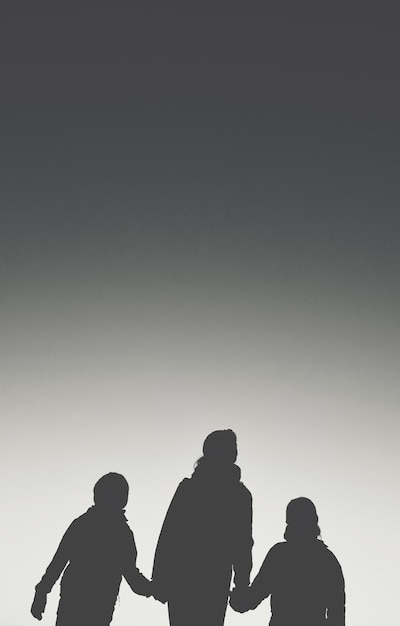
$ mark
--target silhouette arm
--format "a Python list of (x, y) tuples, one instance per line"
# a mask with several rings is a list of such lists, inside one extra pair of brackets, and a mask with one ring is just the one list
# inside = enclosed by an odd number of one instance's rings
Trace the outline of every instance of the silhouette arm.
[(258, 573), (254, 579), (253, 582), (249, 588), (248, 593), (249, 608), (255, 608), (265, 599), (270, 595), (272, 588), (273, 575), (275, 556), (275, 551), (273, 547), (268, 553)]
[(186, 499), (183, 495), (185, 491), (185, 481), (182, 481), (178, 487), (172, 499), (166, 514), (160, 533), (155, 553), (153, 567), (152, 577), (154, 589), (153, 596), (164, 603), (168, 598), (169, 594), (168, 590), (169, 588), (170, 577), (176, 560), (177, 540), (181, 534), (182, 518), (182, 509), (186, 503)]
[(71, 538), (74, 532), (75, 524), (73, 521), (65, 533), (57, 549), (40, 582), (36, 585), (35, 589), (45, 594), (49, 593), (68, 563), (70, 555)]
[(252, 535), (252, 520), (253, 516), (252, 509), (252, 497), (250, 492), (244, 487), (243, 498), (238, 514), (237, 525), (237, 535), (235, 543), (235, 550), (233, 563), (234, 577), (234, 583), (236, 587), (248, 587), (250, 580), (250, 575), (252, 567), (252, 547), (254, 542)]
[(36, 619), (41, 620), (46, 606), (47, 596), (65, 568), (69, 560), (71, 536), (75, 525), (74, 521), (67, 530), (62, 539), (52, 560), (48, 566), (42, 578), (35, 587), (35, 594), (31, 609), (31, 613)]
[(139, 570), (136, 565), (137, 551), (133, 534), (130, 528), (128, 527), (128, 533), (126, 550), (124, 552), (124, 561), (122, 565), (122, 574), (134, 593), (148, 597), (152, 594), (151, 583)]
[(259, 571), (252, 584), (246, 588), (235, 588), (231, 595), (230, 606), (236, 611), (242, 613), (256, 608), (263, 600), (271, 594), (272, 579), (273, 557), (269, 551)]
[(327, 623), (330, 626), (345, 626), (345, 583), (341, 567), (335, 556), (332, 553), (332, 565), (330, 574), (330, 578), (327, 607)]

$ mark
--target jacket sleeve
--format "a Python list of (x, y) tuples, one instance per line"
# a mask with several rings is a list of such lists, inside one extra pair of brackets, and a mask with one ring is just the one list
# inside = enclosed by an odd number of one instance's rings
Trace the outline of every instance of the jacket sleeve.
[(185, 506), (186, 499), (184, 494), (186, 493), (185, 484), (185, 479), (179, 485), (172, 499), (166, 514), (160, 533), (155, 553), (153, 567), (152, 577), (155, 590), (155, 594), (167, 598), (168, 594), (169, 582), (171, 574), (171, 569), (176, 561), (177, 544), (181, 536), (182, 524), (182, 510)]
[(271, 548), (264, 560), (260, 569), (251, 586), (244, 588), (239, 587), (234, 590), (231, 597), (231, 605), (233, 609), (240, 612), (244, 612), (255, 608), (266, 598), (270, 595), (272, 589), (272, 585), (274, 565), (276, 558), (275, 548)]
[(235, 542), (233, 563), (234, 577), (234, 584), (238, 587), (247, 587), (249, 584), (252, 565), (252, 547), (254, 542), (252, 535), (252, 496), (249, 490), (241, 484), (243, 488), (237, 512), (237, 533)]
[(72, 539), (76, 531), (76, 520), (74, 520), (65, 533), (61, 541), (53, 558), (47, 568), (42, 578), (35, 588), (40, 593), (48, 594), (58, 579), (65, 568), (69, 560), (71, 551), (70, 551)]
[(251, 609), (255, 608), (266, 598), (271, 594), (274, 577), (277, 568), (279, 557), (278, 550), (278, 546), (273, 546), (269, 551), (266, 556), (257, 575), (254, 579), (249, 589), (248, 601)]
[(151, 587), (151, 583), (139, 570), (136, 565), (137, 551), (133, 533), (131, 529), (127, 526), (126, 548), (124, 551), (124, 556), (122, 566), (122, 574), (125, 579), (131, 588), (136, 594), (148, 597), (152, 594)]
[(345, 584), (342, 569), (338, 561), (334, 555), (330, 552), (331, 559), (329, 573), (327, 608), (327, 623), (330, 626), (345, 626)]

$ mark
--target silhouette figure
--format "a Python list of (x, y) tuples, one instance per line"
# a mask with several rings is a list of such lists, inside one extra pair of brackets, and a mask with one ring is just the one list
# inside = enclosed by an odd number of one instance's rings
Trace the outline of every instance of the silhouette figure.
[(36, 592), (30, 613), (40, 621), (46, 605), (46, 597), (63, 571), (56, 626), (108, 626), (111, 622), (120, 585), (123, 576), (135, 593), (149, 597), (151, 593), (151, 582), (140, 573), (136, 566), (137, 552), (133, 534), (127, 523), (124, 508), (128, 499), (128, 483), (122, 475), (115, 473), (108, 473), (97, 481), (94, 487), (94, 505), (85, 513), (73, 521), (65, 533), (53, 558), (40, 582), (35, 586)]
[(235, 585), (239, 588), (248, 587), (252, 561), (252, 493), (240, 482), (241, 470), (235, 463), (237, 456), (236, 434), (231, 430), (214, 431), (204, 440), (203, 456), (198, 460), (191, 478), (186, 478), (180, 483), (168, 509), (156, 549), (153, 570), (153, 594), (155, 598), (168, 603), (170, 626), (223, 626), (233, 569)]
[(287, 505), (286, 516), (287, 527), (284, 534), (285, 542), (278, 543), (271, 548), (251, 586), (247, 589), (234, 589), (231, 595), (230, 604), (235, 611), (242, 612), (255, 608), (271, 594), (271, 617), (270, 626), (345, 626), (345, 600), (344, 581), (341, 566), (334, 555), (319, 537), (320, 531), (316, 509), (311, 500), (302, 497), (293, 500)]

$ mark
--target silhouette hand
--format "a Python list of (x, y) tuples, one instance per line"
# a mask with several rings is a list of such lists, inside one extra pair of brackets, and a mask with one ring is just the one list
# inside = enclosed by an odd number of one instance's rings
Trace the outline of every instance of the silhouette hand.
[(159, 588), (159, 586), (154, 583), (154, 580), (152, 583), (152, 594), (154, 598), (155, 599), (163, 604), (167, 603), (167, 595), (165, 591), (165, 590)]
[(235, 587), (230, 594), (230, 599), (229, 603), (232, 609), (237, 612), (242, 613), (246, 612), (249, 609), (247, 595), (248, 588), (239, 587)]
[(41, 620), (46, 606), (47, 598), (47, 594), (36, 590), (33, 602), (31, 608), (31, 613), (36, 619)]
[(159, 595), (159, 593), (154, 593), (153, 591), (153, 596), (155, 599), (163, 604), (165, 604), (167, 602), (167, 598)]

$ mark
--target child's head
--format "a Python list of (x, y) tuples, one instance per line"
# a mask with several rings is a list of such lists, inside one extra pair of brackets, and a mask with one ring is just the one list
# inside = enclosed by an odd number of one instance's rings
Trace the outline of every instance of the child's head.
[(286, 509), (286, 519), (287, 527), (284, 535), (285, 539), (316, 539), (320, 534), (320, 529), (318, 525), (318, 517), (314, 503), (309, 499), (304, 497), (300, 497), (290, 501)]
[(125, 478), (120, 473), (111, 472), (99, 478), (94, 487), (94, 503), (98, 506), (116, 509), (123, 509), (126, 505), (128, 500), (129, 486)]

